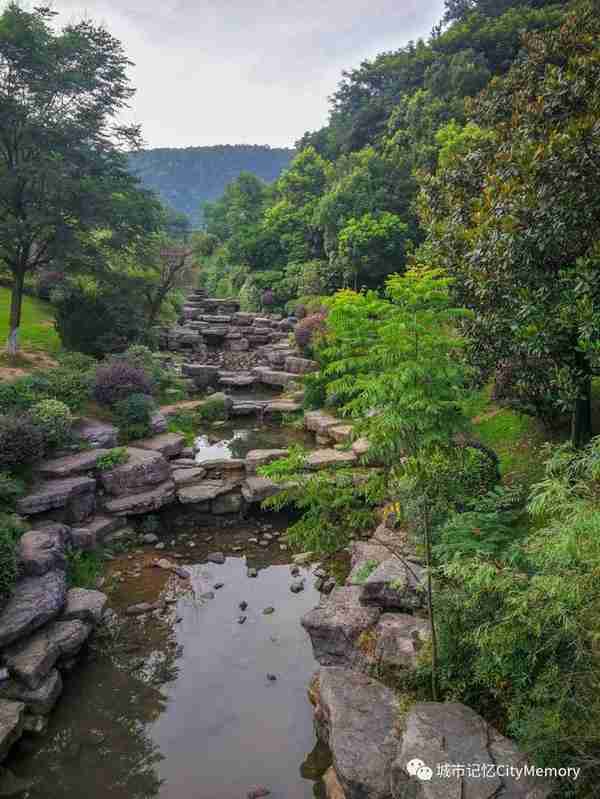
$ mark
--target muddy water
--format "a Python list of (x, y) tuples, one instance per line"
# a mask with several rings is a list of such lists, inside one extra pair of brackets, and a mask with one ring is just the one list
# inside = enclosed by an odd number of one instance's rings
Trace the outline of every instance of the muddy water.
[[(320, 777), (328, 765), (328, 753), (317, 747), (306, 690), (315, 666), (309, 641), (299, 623), (300, 616), (318, 601), (310, 569), (302, 569), (306, 590), (293, 595), (288, 553), (282, 552), (275, 540), (266, 550), (247, 542), (247, 538), (266, 532), (263, 518), (226, 531), (204, 529), (179, 535), (174, 545), (161, 553), (148, 549), (123, 554), (111, 562), (107, 589), (115, 616), (109, 632), (97, 639), (84, 662), (66, 680), (65, 692), (55, 710), (46, 736), (35, 743), (22, 742), (8, 766), (20, 777), (34, 780), (29, 796), (39, 799), (150, 799), (242, 799), (253, 785), (266, 785), (274, 799), (306, 799), (323, 796)], [(132, 603), (157, 600), (160, 596), (172, 602), (165, 609), (140, 617), (126, 617), (123, 610)], [(187, 581), (152, 565), (158, 556), (169, 559), (191, 572)], [(220, 550), (228, 556), (223, 566), (206, 563), (206, 552)], [(286, 527), (280, 517), (267, 517), (275, 533)], [(249, 564), (260, 569), (257, 579), (246, 576)], [(233, 544), (244, 547), (244, 553), (231, 552)], [(249, 603), (245, 612), (239, 609), (241, 601)], [(269, 606), (275, 611), (267, 616), (262, 611)]]

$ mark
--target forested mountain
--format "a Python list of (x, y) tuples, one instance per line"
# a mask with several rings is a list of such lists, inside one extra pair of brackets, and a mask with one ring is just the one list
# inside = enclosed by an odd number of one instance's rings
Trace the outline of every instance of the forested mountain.
[(141, 178), (144, 185), (156, 191), (167, 205), (188, 215), (194, 223), (198, 223), (201, 215), (200, 207), (203, 202), (215, 200), (222, 195), (226, 185), (236, 178), (243, 172), (249, 172), (268, 182), (274, 181), (294, 156), (294, 150), (285, 148), (274, 148), (264, 145), (220, 145), (216, 146), (177, 148), (160, 148), (141, 150), (131, 154), (130, 161), (133, 171)]

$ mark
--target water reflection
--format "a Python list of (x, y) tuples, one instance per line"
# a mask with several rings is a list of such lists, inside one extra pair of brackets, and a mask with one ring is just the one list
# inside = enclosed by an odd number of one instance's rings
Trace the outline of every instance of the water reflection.
[(296, 443), (311, 447), (312, 437), (303, 431), (279, 426), (263, 425), (259, 427), (250, 428), (246, 426), (225, 426), (210, 433), (200, 435), (196, 438), (195, 447), (197, 451), (196, 458), (198, 463), (215, 459), (244, 458), (249, 451), (255, 449), (271, 449), (288, 448), (292, 443)]
[[(263, 784), (270, 788), (273, 799), (307, 799), (320, 795), (319, 780), (328, 764), (327, 751), (315, 745), (311, 709), (305, 692), (315, 666), (311, 647), (299, 623), (300, 615), (318, 601), (308, 571), (305, 592), (291, 594), (289, 565), (272, 565), (261, 570), (258, 578), (248, 578), (245, 558), (229, 557), (224, 565), (200, 564), (190, 566), (191, 579), (165, 613), (127, 620), (98, 642), (96, 653), (67, 680), (65, 694), (52, 718), (46, 740), (30, 748), (22, 744), (9, 765), (21, 777), (34, 778), (36, 784), (29, 795), (41, 799), (62, 799), (84, 796), (90, 799), (233, 799), (245, 797), (250, 785)], [(148, 569), (141, 588), (126, 584), (119, 587), (117, 604), (149, 598), (149, 579), (156, 579), (159, 591), (166, 581), (159, 569)], [(248, 602), (245, 624), (238, 624), (241, 601)], [(267, 605), (276, 608), (270, 616), (262, 613)], [(215, 599), (199, 598), (211, 589)], [(267, 680), (267, 672), (277, 675), (277, 681)]]

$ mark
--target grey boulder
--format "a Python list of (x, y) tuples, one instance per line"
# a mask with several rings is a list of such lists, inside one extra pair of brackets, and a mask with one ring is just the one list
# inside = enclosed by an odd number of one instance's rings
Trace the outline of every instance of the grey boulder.
[(55, 570), (38, 577), (27, 577), (19, 581), (16, 586), (13, 594), (0, 614), (0, 647), (4, 647), (16, 640), (32, 632), (58, 616), (65, 605), (67, 589), (66, 576), (64, 570)]

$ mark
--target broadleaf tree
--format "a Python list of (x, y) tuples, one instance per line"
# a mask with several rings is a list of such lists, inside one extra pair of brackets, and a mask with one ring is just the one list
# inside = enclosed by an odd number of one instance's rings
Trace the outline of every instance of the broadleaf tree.
[(140, 144), (139, 127), (120, 124), (119, 115), (133, 94), (126, 72), (131, 65), (120, 44), (105, 28), (85, 19), (56, 31), (53, 26), (55, 12), (45, 6), (28, 11), (11, 2), (0, 16), (0, 257), (13, 277), (8, 346), (9, 355), (17, 352), (25, 275), (54, 263), (64, 271), (101, 268), (108, 250), (118, 251), (157, 226), (161, 217), (159, 205), (128, 171), (125, 151)]

